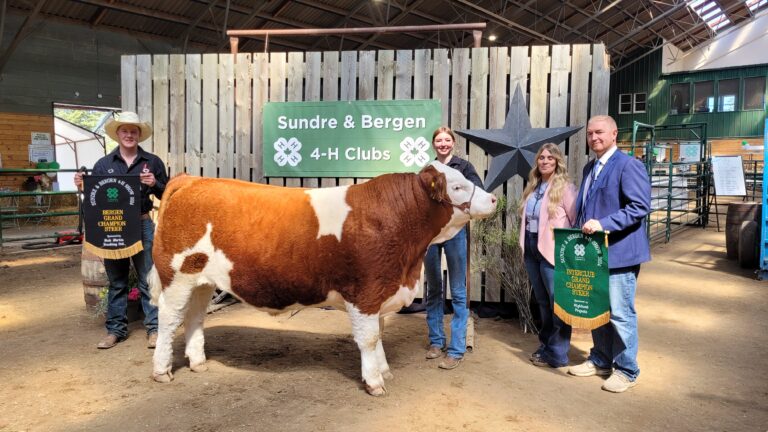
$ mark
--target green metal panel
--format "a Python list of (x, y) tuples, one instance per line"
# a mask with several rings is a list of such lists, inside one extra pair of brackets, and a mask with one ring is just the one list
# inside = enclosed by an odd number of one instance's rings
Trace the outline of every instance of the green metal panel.
[[(755, 137), (763, 136), (765, 113), (762, 109), (756, 110), (740, 111), (743, 100), (743, 78), (758, 76), (768, 77), (768, 65), (759, 65), (724, 69), (710, 70), (662, 75), (662, 52), (659, 50), (611, 76), (611, 83), (609, 112), (617, 121), (619, 128), (632, 127), (634, 121), (656, 125), (684, 124), (704, 121), (708, 124), (708, 134), (710, 138)], [(736, 112), (686, 113), (674, 115), (669, 114), (670, 98), (670, 85), (678, 83), (692, 83), (704, 81), (716, 81), (734, 78), (742, 78)], [(625, 93), (647, 93), (646, 113), (632, 114), (618, 114), (619, 95)], [(692, 86), (690, 96), (692, 101), (694, 97)], [(717, 86), (715, 86), (715, 96), (717, 99)]]

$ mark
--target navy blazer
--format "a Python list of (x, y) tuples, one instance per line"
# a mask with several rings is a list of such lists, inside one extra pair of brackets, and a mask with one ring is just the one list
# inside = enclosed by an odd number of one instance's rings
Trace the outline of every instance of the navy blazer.
[(586, 202), (582, 205), (585, 183), (592, 171), (595, 161), (589, 162), (584, 168), (582, 181), (576, 202), (578, 210), (577, 219), (582, 224), (591, 219), (597, 219), (605, 231), (609, 231), (608, 262), (611, 269), (633, 266), (650, 261), (650, 249), (645, 226), (645, 218), (650, 212), (651, 185), (644, 164), (618, 150), (609, 159), (599, 174)]

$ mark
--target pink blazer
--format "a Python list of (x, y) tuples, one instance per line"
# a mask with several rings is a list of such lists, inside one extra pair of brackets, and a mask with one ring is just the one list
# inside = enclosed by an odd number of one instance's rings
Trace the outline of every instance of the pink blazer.
[[(538, 246), (539, 251), (542, 255), (550, 264), (554, 265), (554, 228), (570, 228), (575, 221), (577, 208), (576, 204), (577, 190), (573, 184), (568, 184), (565, 188), (561, 205), (556, 209), (555, 219), (550, 219), (548, 210), (549, 202), (549, 194), (550, 188), (548, 185), (541, 203), (539, 215)], [(520, 237), (519, 239), (521, 248), (524, 253), (524, 241), (526, 216), (523, 210), (520, 226)], [(527, 202), (521, 203), (524, 207)], [(527, 199), (531, 199), (532, 193)]]

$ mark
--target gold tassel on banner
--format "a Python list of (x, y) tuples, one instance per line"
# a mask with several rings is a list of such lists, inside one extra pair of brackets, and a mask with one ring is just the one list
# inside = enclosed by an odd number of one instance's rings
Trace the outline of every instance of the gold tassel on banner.
[(554, 312), (561, 320), (575, 328), (579, 328), (592, 330), (600, 327), (610, 322), (610, 310), (594, 318), (587, 318), (574, 316), (569, 314), (556, 303), (554, 305)]
[(132, 245), (121, 249), (108, 249), (100, 248), (86, 241), (85, 244), (85, 248), (89, 251), (98, 256), (105, 259), (117, 259), (128, 258), (135, 255), (143, 250), (143, 245), (141, 239)]

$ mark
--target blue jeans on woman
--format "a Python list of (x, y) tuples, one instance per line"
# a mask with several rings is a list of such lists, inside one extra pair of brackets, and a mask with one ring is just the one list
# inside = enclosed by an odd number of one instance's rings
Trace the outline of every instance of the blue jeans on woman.
[(571, 327), (560, 320), (554, 313), (554, 267), (543, 257), (538, 249), (538, 233), (531, 233), (525, 230), (524, 259), (526, 268), (534, 296), (539, 308), (542, 324), (539, 334), (540, 347), (537, 351), (543, 361), (554, 367), (561, 367), (568, 365), (568, 352), (570, 347)]
[(150, 295), (147, 280), (147, 276), (153, 265), (152, 254), (152, 247), (154, 235), (154, 224), (151, 219), (142, 220), (142, 239), (143, 251), (129, 258), (119, 259), (104, 259), (105, 268), (110, 284), (108, 292), (108, 300), (106, 324), (107, 332), (116, 336), (121, 340), (126, 338), (128, 334), (127, 306), (128, 302), (128, 295), (131, 288), (129, 282), (130, 262), (132, 261), (138, 277), (138, 283), (144, 316), (144, 325), (148, 335), (157, 331), (158, 321), (158, 308), (150, 304)]
[(638, 334), (637, 315), (634, 302), (640, 265), (621, 268), (610, 269), (609, 286), (611, 312), (610, 317), (610, 323), (593, 330), (592, 334), (594, 345), (588, 358), (598, 367), (608, 369), (613, 368), (624, 375), (631, 381), (636, 381), (640, 371), (637, 361), (638, 345)]
[(428, 249), (424, 260), (427, 283), (426, 298), (426, 306), (430, 345), (445, 348), (446, 338), (443, 327), (444, 306), (441, 261), (441, 249), (445, 252), (454, 313), (451, 322), (451, 338), (447, 350), (447, 356), (454, 358), (462, 358), (466, 350), (466, 329), (469, 312), (467, 307), (466, 288), (467, 245), (466, 228), (463, 228), (455, 237), (441, 244), (431, 245)]

